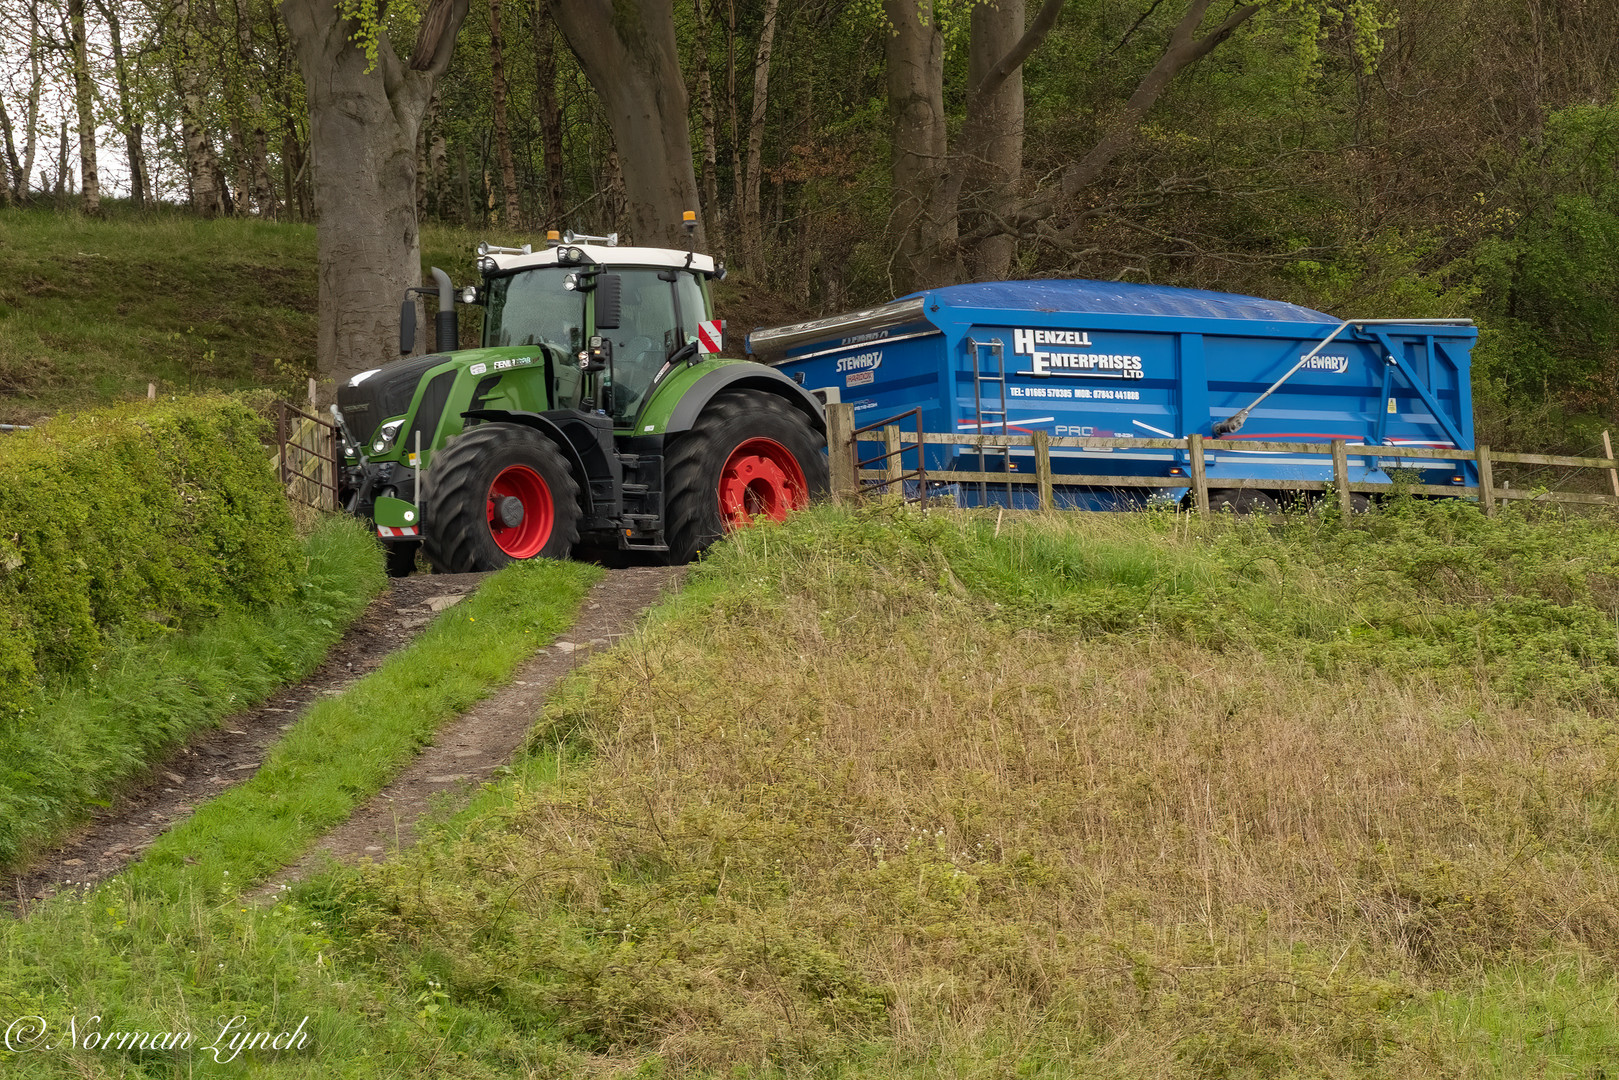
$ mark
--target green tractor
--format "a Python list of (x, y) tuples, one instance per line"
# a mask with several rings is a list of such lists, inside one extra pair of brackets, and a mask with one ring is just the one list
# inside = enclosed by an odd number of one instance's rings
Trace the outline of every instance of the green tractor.
[[(710, 282), (725, 273), (711, 257), (690, 251), (617, 245), (617, 238), (552, 234), (542, 250), (478, 246), (481, 284), (457, 290), (437, 267), (437, 352), (361, 373), (339, 388), (333, 410), (346, 454), (342, 495), (349, 512), (374, 522), (394, 575), (410, 573), (419, 548), (437, 572), (485, 572), (517, 559), (647, 552), (676, 563), (690, 560), (728, 531), (763, 515), (778, 520), (827, 488), (823, 403), (775, 369), (754, 362), (719, 357), (722, 326), (713, 316)], [(483, 305), (482, 348), (458, 351), (456, 302)], [(414, 351), (415, 304), (407, 295), (401, 318), (401, 354)]]

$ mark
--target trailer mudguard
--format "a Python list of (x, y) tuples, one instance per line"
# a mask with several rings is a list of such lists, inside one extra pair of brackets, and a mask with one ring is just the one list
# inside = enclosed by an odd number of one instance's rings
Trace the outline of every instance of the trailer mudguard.
[(824, 408), (817, 398), (781, 372), (758, 363), (742, 360), (728, 360), (717, 362), (709, 361), (675, 373), (656, 388), (653, 398), (637, 419), (634, 435), (669, 434), (690, 430), (708, 403), (721, 392), (746, 389), (755, 389), (781, 397), (803, 413), (817, 431), (825, 432)]

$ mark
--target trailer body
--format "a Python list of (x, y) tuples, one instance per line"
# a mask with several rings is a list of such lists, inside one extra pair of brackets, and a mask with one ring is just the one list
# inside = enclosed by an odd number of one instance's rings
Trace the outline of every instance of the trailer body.
[[(1382, 459), (1354, 448), (1388, 446), (1474, 447), (1469, 355), (1478, 332), (1465, 320), (1399, 322), (1344, 320), (1291, 304), (1211, 291), (1083, 280), (1045, 280), (958, 285), (920, 292), (865, 311), (752, 333), (748, 351), (826, 399), (853, 404), (858, 427), (918, 408), (927, 432), (1163, 439), (1198, 433), (1213, 439), (1206, 452), (1207, 482), (1274, 479), (1281, 494), (1291, 481), (1331, 479), (1330, 457), (1245, 451), (1242, 444), (1258, 440), (1322, 443), (1324, 456), (1335, 438), (1351, 443), (1351, 481), (1390, 482), (1389, 469), (1414, 469), (1421, 484), (1475, 484), (1472, 463), (1432, 459)], [(1103, 510), (1151, 496), (1178, 500), (1188, 493), (1186, 451), (1127, 447), (1107, 449), (1052, 448), (1052, 467), (1059, 504)], [(1031, 448), (997, 450), (928, 446), (929, 477), (948, 484), (951, 471), (1033, 471)], [(992, 485), (981, 493), (975, 483), (951, 491), (960, 501), (1026, 505), (1036, 497), (1027, 485)], [(1163, 476), (1162, 488), (1062, 484), (1064, 475)]]

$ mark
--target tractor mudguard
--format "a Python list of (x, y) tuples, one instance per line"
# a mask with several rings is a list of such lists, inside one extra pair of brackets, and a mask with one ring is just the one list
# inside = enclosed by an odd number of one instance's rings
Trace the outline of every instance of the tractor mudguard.
[(558, 445), (574, 471), (581, 490), (587, 528), (603, 519), (611, 523), (621, 512), (622, 466), (614, 449), (611, 422), (607, 417), (595, 417), (567, 410), (545, 413), (511, 410), (476, 409), (459, 414), (466, 420), (515, 424), (536, 429)]
[(749, 361), (730, 361), (698, 371), (694, 380), (675, 377), (665, 380), (637, 422), (636, 435), (677, 433), (690, 430), (710, 401), (722, 392), (746, 389), (754, 389), (780, 397), (804, 414), (814, 428), (824, 434), (825, 428), (824, 407), (816, 397), (776, 369)]

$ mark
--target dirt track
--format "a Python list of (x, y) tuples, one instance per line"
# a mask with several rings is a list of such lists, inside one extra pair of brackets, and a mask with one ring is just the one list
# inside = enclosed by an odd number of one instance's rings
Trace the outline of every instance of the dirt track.
[[(187, 817), (197, 805), (253, 775), (265, 752), (310, 703), (340, 692), (414, 639), (436, 613), (476, 588), (484, 575), (421, 575), (392, 581), (389, 591), (371, 603), (311, 677), (278, 693), (258, 707), (226, 718), (217, 729), (206, 730), (150, 770), (149, 775), (20, 873), (6, 875), (2, 886), (5, 905), (18, 912), (63, 888), (94, 884), (126, 867), (169, 826)], [(442, 728), (434, 741), (403, 774), (315, 847), (343, 859), (382, 855), (407, 838), (433, 795), (479, 782), (507, 760), (523, 738), (551, 685), (584, 656), (630, 630), (641, 612), (681, 578), (682, 568), (641, 567), (611, 571), (587, 596), (575, 626), (523, 665), (509, 684)], [(293, 879), (323, 856), (313, 853), (301, 863), (274, 878), (277, 883)]]

